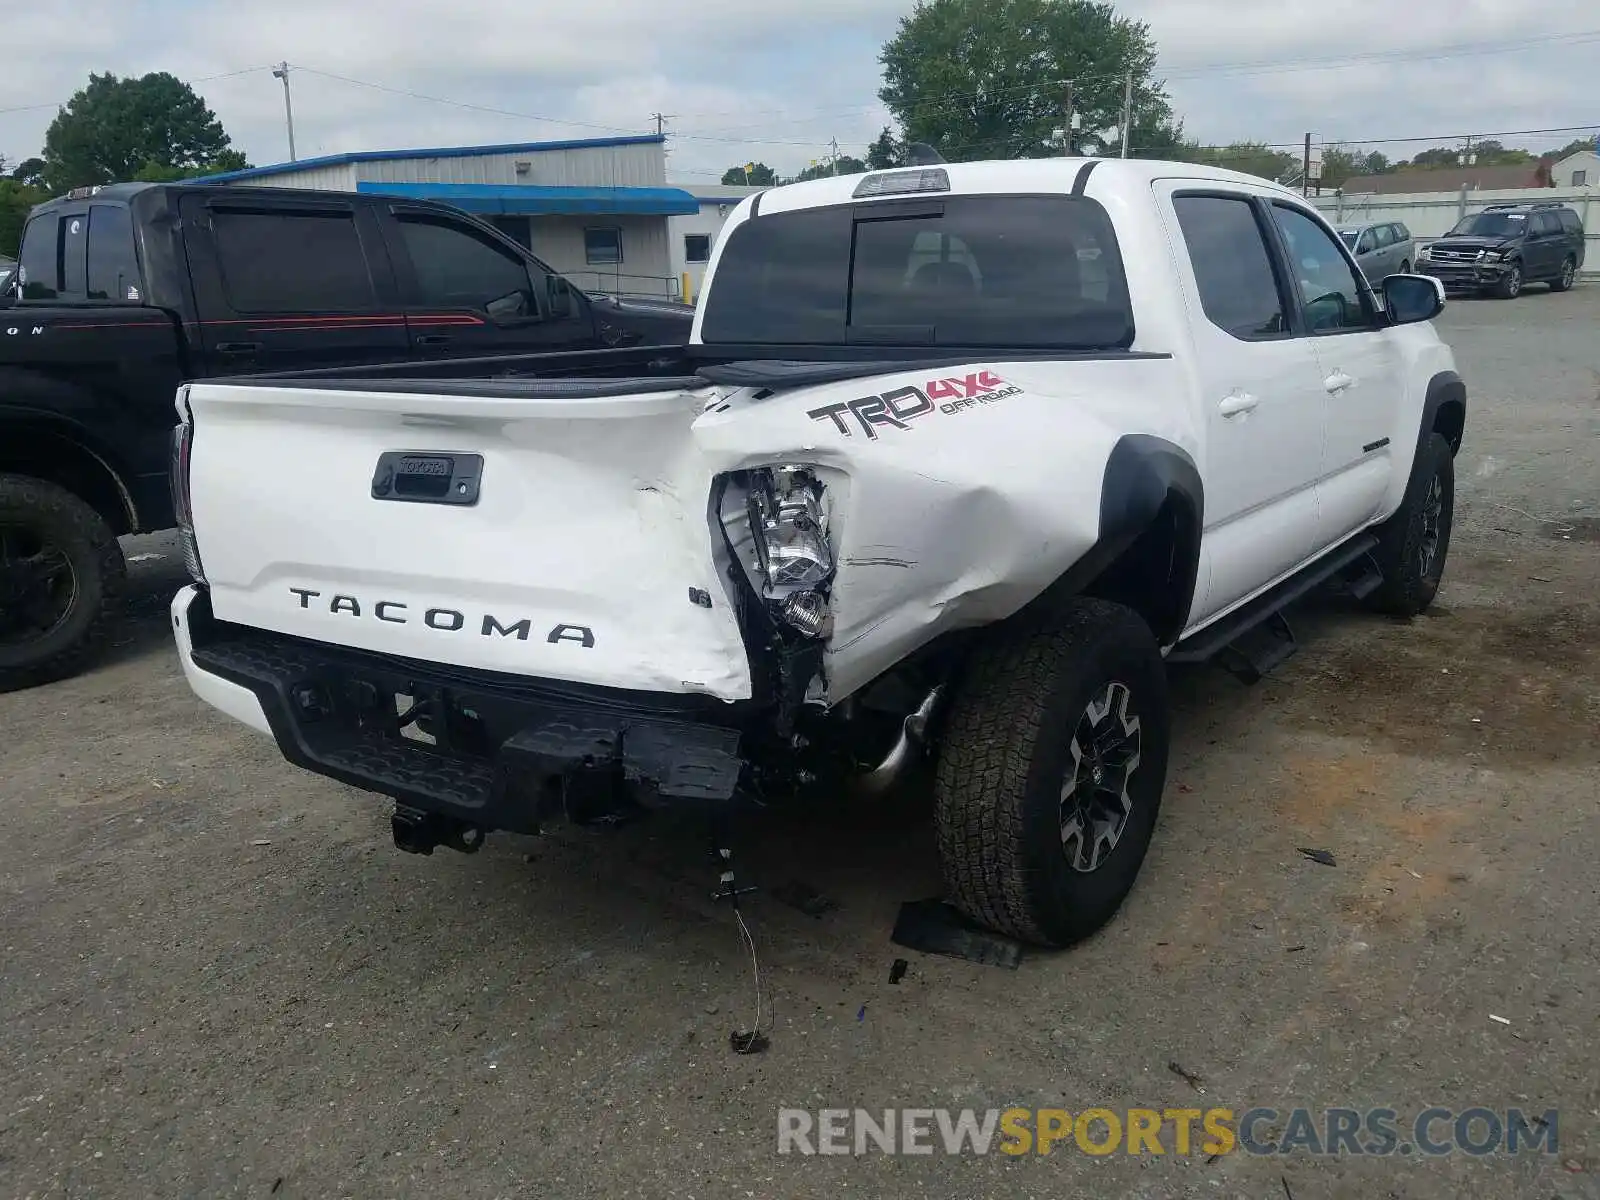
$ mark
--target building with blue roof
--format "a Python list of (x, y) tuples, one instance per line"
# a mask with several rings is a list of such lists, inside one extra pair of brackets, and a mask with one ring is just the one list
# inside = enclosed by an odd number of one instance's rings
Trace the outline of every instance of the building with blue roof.
[(343, 153), (208, 176), (207, 182), (384, 194), (441, 201), (483, 217), (586, 290), (674, 298), (682, 289), (681, 254), (669, 222), (675, 217), (699, 218), (703, 206), (695, 193), (666, 184), (665, 139), (658, 134), (593, 139)]

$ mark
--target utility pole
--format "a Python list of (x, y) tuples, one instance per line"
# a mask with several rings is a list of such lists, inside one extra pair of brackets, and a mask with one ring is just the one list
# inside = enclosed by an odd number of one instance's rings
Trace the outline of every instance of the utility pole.
[(1129, 158), (1129, 153), (1133, 105), (1134, 72), (1130, 67), (1126, 73), (1122, 123), (1121, 152), (1121, 158)]
[(1309, 196), (1312, 133), (1305, 133), (1302, 167), (1302, 196)]
[(1074, 81), (1069, 79), (1065, 81), (1065, 117), (1064, 130), (1065, 156), (1069, 157), (1073, 155), (1074, 147), (1073, 126), (1075, 111)]
[(281, 80), (283, 85), (290, 162), (296, 161), (295, 139), (289, 76), (290, 67), (287, 61), (283, 61), (272, 72), (273, 76)]
[(656, 124), (656, 136), (660, 137), (664, 136), (664, 126), (667, 121), (671, 119), (671, 115), (664, 114), (657, 112), (650, 115)]

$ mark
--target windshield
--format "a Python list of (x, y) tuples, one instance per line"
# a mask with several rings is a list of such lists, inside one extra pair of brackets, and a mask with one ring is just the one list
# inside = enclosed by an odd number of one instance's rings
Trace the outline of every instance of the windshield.
[(1516, 213), (1480, 213), (1463, 219), (1454, 226), (1446, 236), (1466, 235), (1497, 238), (1519, 237), (1525, 233), (1527, 226), (1527, 215)]
[(1339, 232), (1339, 235), (1347, 247), (1354, 249), (1358, 235), (1357, 231), (1344, 230)]
[(944, 346), (1079, 350), (1125, 347), (1133, 340), (1133, 320), (1115, 235), (1106, 212), (1093, 200), (1058, 196), (954, 196), (878, 202), (759, 216), (736, 227), (730, 235), (705, 298), (702, 339), (706, 344)]

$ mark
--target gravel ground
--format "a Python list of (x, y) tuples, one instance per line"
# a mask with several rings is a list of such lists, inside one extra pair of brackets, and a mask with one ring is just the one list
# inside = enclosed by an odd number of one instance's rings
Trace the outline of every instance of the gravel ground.
[[(1472, 391), (1452, 557), (1440, 603), (1422, 620), (1396, 624), (1322, 603), (1301, 616), (1302, 653), (1254, 689), (1212, 670), (1175, 674), (1179, 731), (1162, 822), (1136, 894), (1105, 932), (1071, 952), (1029, 957), (1017, 972), (906, 953), (888, 941), (898, 904), (937, 890), (930, 829), (915, 790), (898, 805), (761, 817), (746, 827), (745, 874), (769, 888), (798, 878), (839, 905), (816, 919), (761, 893), (746, 901), (776, 1017), (770, 1052), (733, 1056), (727, 1034), (752, 1019), (751, 965), (727, 910), (714, 904), (700, 831), (663, 820), (608, 836), (494, 837), (481, 855), (404, 856), (390, 847), (383, 803), (287, 766), (272, 746), (192, 699), (171, 651), (163, 607), (182, 577), (170, 538), (133, 540), (135, 595), (125, 644), (90, 675), (0, 700), (0, 946), (0, 1197), (777, 1197), (827, 1195), (1450, 1198), (1600, 1198), (1600, 671), (1600, 286), (1566, 295), (1452, 304), (1442, 320)], [(1390, 1107), (1407, 1116), (1429, 1106), (1560, 1109), (1557, 1155), (1346, 1158), (1175, 1155), (804, 1158), (776, 1154), (776, 1109), (794, 1107)], [(1307, 860), (1299, 847), (1329, 850), (1334, 867)], [(910, 972), (890, 986), (890, 962), (904, 956)]]

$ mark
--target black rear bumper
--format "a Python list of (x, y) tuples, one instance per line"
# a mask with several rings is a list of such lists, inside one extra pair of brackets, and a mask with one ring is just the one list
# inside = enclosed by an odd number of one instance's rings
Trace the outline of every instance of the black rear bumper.
[(742, 709), (703, 697), (660, 696), (460, 669), (367, 653), (216, 621), (203, 594), (189, 611), (194, 665), (246, 688), (257, 697), (281, 751), (293, 764), (348, 784), (392, 797), (404, 806), (485, 830), (538, 831), (541, 814), (573, 783), (608, 779), (640, 785), (639, 792), (669, 801), (729, 802), (735, 795), (744, 763), (740, 755)]

